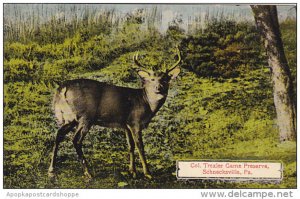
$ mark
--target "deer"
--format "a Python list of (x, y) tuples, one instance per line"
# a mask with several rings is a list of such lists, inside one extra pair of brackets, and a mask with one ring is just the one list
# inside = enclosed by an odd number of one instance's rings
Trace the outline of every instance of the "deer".
[(78, 156), (78, 159), (81, 164), (85, 178), (92, 179), (87, 162), (82, 150), (83, 140), (93, 125), (97, 125), (110, 128), (120, 128), (125, 130), (129, 153), (129, 174), (136, 179), (135, 152), (136, 147), (142, 166), (144, 177), (152, 179), (148, 167), (144, 149), (144, 144), (142, 138), (142, 130), (146, 128), (152, 119), (162, 106), (166, 100), (168, 93), (170, 81), (176, 78), (180, 72), (179, 64), (181, 60), (180, 52), (177, 46), (176, 50), (178, 59), (170, 68), (163, 71), (147, 70), (138, 60), (138, 52), (133, 56), (133, 60), (136, 66), (136, 71), (142, 82), (142, 88), (138, 89), (113, 85), (107, 83), (89, 79), (76, 79), (66, 81), (57, 88), (53, 98), (53, 109), (59, 128), (56, 133), (55, 141), (52, 152), (50, 165), (48, 171), (48, 175), (51, 179), (56, 177), (56, 162), (59, 145), (68, 133), (75, 129), (75, 133), (73, 137), (73, 144)]

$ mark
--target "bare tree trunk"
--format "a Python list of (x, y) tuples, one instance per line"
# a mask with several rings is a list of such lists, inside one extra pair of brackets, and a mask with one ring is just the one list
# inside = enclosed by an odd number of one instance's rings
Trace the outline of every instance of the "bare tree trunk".
[(296, 109), (295, 102), (293, 99), (293, 87), (290, 70), (288, 66), (287, 60), (284, 51), (279, 25), (276, 6), (266, 5), (252, 5), (251, 7), (255, 18), (256, 24), (264, 40), (264, 44), (268, 57), (268, 63), (271, 69), (272, 73), (272, 78), (274, 98), (274, 102), (276, 110), (277, 118), (277, 123), (279, 128), (281, 141), (290, 140), (296, 140)]

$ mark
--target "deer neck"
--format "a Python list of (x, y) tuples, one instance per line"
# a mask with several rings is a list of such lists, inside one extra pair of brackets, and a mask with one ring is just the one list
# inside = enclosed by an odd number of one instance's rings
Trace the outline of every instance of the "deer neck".
[(165, 101), (167, 96), (167, 92), (166, 94), (156, 93), (149, 89), (143, 88), (143, 96), (146, 102), (148, 102), (149, 105), (152, 112), (155, 113), (156, 113), (163, 104)]

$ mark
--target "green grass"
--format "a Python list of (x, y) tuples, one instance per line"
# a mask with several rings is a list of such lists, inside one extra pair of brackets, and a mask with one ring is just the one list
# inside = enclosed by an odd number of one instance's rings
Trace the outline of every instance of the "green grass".
[[(250, 25), (244, 24), (238, 33), (234, 33), (236, 42), (231, 43), (232, 35), (218, 36), (207, 31), (207, 34), (189, 35), (178, 27), (164, 35), (155, 29), (145, 30), (140, 23), (125, 20), (117, 27), (107, 27), (109, 31), (99, 33), (97, 27), (91, 29), (83, 27), (69, 36), (60, 33), (60, 38), (49, 37), (48, 33), (37, 38), (26, 38), (27, 43), (16, 41), (5, 42), (4, 71), (4, 188), (11, 188), (296, 188), (296, 142), (280, 143), (276, 119), (270, 73), (264, 62), (258, 62), (259, 58), (265, 61), (264, 52), (260, 51), (260, 40), (247, 37), (250, 43), (244, 42), (243, 34), (256, 35), (256, 29)], [(154, 180), (144, 180), (138, 154), (136, 161), (138, 172), (138, 179), (132, 179), (127, 173), (129, 158), (125, 136), (123, 130), (98, 127), (92, 128), (84, 141), (84, 152), (89, 162), (94, 179), (88, 182), (82, 177), (83, 173), (72, 143), (73, 133), (70, 133), (60, 147), (58, 158), (58, 179), (52, 183), (47, 177), (47, 171), (50, 161), (50, 156), (57, 128), (51, 105), (52, 96), (57, 83), (67, 79), (86, 78), (93, 79), (117, 85), (138, 88), (141, 84), (133, 66), (132, 56), (139, 51), (140, 62), (150, 68), (163, 63), (170, 65), (174, 63), (175, 56), (174, 45), (180, 43), (188, 46), (181, 45), (182, 63), (182, 71), (179, 77), (171, 83), (167, 100), (161, 109), (152, 120), (147, 129), (143, 131), (146, 155)], [(282, 182), (276, 182), (189, 180), (176, 180), (176, 163), (178, 159), (241, 160), (277, 161), (283, 163), (284, 169)], [(287, 56), (294, 80), (296, 72), (295, 20), (287, 20), (283, 25), (282, 33)], [(257, 56), (250, 55), (252, 51), (244, 47), (253, 48)], [(209, 35), (216, 39), (214, 43), (207, 39)], [(218, 73), (218, 78), (208, 77), (213, 73)], [(184, 38), (191, 38), (190, 42), (184, 43)], [(241, 48), (244, 49), (242, 54), (235, 52)], [(56, 39), (62, 42), (55, 43), (51, 40)], [(59, 29), (49, 33), (55, 35)], [(200, 77), (195, 74), (197, 67)], [(231, 57), (229, 53), (234, 53), (235, 57)], [(44, 28), (48, 28), (46, 23)]]
[[(138, 179), (133, 179), (128, 175), (127, 170), (129, 160), (125, 136), (122, 130), (93, 127), (89, 134), (84, 142), (84, 150), (91, 167), (94, 178), (91, 182), (87, 182), (82, 176), (82, 171), (71, 142), (72, 134), (70, 134), (60, 148), (58, 165), (58, 179), (54, 182), (50, 182), (47, 177), (47, 169), (56, 128), (49, 104), (51, 100), (53, 85), (31, 84), (27, 85), (20, 83), (16, 89), (16, 84), (9, 83), (5, 85), (5, 101), (7, 105), (5, 111), (6, 122), (11, 121), (5, 125), (5, 167), (4, 184), (5, 188), (296, 188), (296, 142), (279, 143), (277, 130), (274, 119), (275, 116), (270, 82), (268, 78), (268, 70), (260, 69), (248, 73), (243, 77), (225, 80), (217, 79), (199, 78), (190, 72), (183, 71), (180, 78), (172, 83), (167, 101), (162, 108), (153, 119), (149, 126), (143, 133), (146, 153), (151, 171), (154, 177), (151, 181), (143, 179), (141, 165), (137, 157)], [(269, 160), (283, 162), (284, 168), (284, 177), (282, 182), (247, 182), (192, 180), (176, 180), (176, 159), (247, 160)], [(121, 65), (120, 63), (132, 56), (132, 53), (122, 55), (109, 66), (101, 70), (90, 73), (76, 75), (72, 78), (84, 77), (113, 83), (124, 86), (138, 87), (137, 78), (132, 70), (130, 64)], [(19, 107), (18, 109), (9, 109), (13, 105)], [(14, 165), (9, 169), (8, 164)], [(36, 175), (31, 175), (33, 170)], [(19, 99), (21, 103), (13, 99)]]

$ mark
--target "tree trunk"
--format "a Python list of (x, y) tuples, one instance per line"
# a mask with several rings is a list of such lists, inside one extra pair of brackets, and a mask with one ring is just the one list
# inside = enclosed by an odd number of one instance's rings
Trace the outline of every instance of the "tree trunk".
[(277, 118), (277, 123), (279, 128), (280, 136), (280, 141), (292, 140), (296, 140), (296, 109), (295, 102), (293, 99), (293, 87), (290, 70), (288, 66), (287, 60), (284, 51), (279, 25), (276, 6), (266, 5), (252, 5), (251, 7), (254, 14), (255, 19), (257, 27), (260, 32), (262, 37), (264, 40), (264, 46), (266, 50), (268, 57), (268, 64), (271, 69), (272, 73), (272, 78), (274, 98), (274, 102), (276, 110)]

